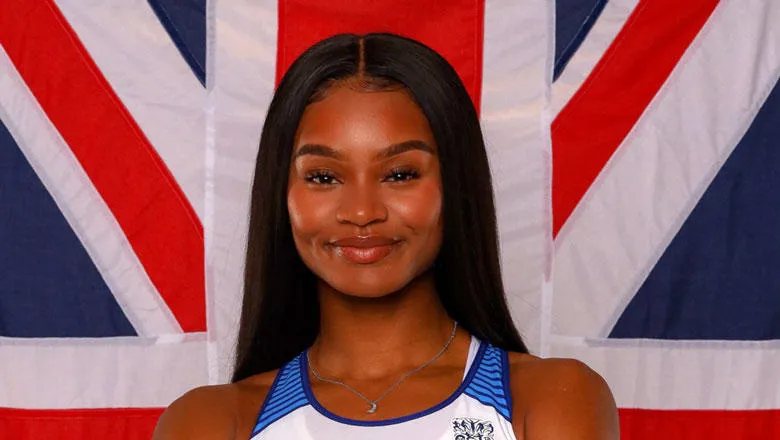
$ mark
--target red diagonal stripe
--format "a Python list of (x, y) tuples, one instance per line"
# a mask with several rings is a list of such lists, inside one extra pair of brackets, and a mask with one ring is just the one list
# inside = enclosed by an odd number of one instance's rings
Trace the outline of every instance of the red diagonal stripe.
[(780, 439), (780, 410), (662, 410), (620, 409), (620, 438), (624, 440), (685, 440), (696, 439), (719, 440), (750, 439)]
[(484, 0), (408, 0), (381, 2), (372, 0), (278, 0), (279, 23), (278, 27), (277, 82), (297, 57), (307, 48), (321, 39), (343, 32), (361, 33), (376, 32), (391, 32), (401, 34), (422, 42), (435, 50), (453, 65), (467, 89), (478, 111), (480, 106), (482, 75)]
[(165, 165), (123, 104), (116, 95), (60, 12), (51, 0), (0, 1), (0, 41), (17, 69), (49, 118), (67, 143), (120, 225), (151, 280), (186, 332), (206, 331), (205, 309), (204, 250), (202, 227), (191, 206)]
[(637, 121), (718, 4), (718, 0), (641, 0), (620, 32), (587, 79), (552, 124), (553, 170), (553, 231), (556, 235), (604, 166)]
[(103, 409), (35, 410), (4, 408), (0, 407), (0, 432), (2, 438), (20, 440), (31, 439), (49, 439), (72, 440), (96, 439), (146, 440), (150, 439), (163, 408), (121, 408)]

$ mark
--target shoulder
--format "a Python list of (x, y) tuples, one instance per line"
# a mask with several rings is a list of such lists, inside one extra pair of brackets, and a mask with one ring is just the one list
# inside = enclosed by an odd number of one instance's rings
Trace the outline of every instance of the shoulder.
[[(550, 358), (544, 359), (532, 355), (517, 353), (509, 353), (510, 378), (513, 390), (522, 391), (525, 396), (532, 394), (537, 398), (549, 395), (555, 396), (561, 393), (593, 392), (604, 393), (610, 393), (607, 385), (602, 377), (582, 362), (574, 359), (558, 358)], [(535, 396), (536, 392), (543, 392), (541, 396)], [(519, 390), (514, 385), (523, 386)]]
[(532, 440), (537, 438), (554, 439), (573, 438), (584, 439), (617, 439), (619, 435), (617, 413), (614, 399), (605, 380), (597, 373), (578, 360), (558, 358), (542, 359), (531, 355), (516, 353), (509, 353), (510, 385), (514, 404), (513, 417), (515, 428), (520, 430), (523, 439)]
[(203, 439), (228, 440), (249, 438), (256, 416), (272, 385), (276, 371), (259, 374), (235, 383), (222, 385), (202, 386), (189, 391), (173, 402), (163, 413), (158, 421), (152, 440), (169, 440), (185, 438), (195, 440)]

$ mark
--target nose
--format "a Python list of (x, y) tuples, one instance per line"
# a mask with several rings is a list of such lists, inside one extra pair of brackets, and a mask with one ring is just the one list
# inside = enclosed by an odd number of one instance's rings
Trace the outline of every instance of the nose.
[(341, 223), (351, 223), (361, 227), (376, 222), (386, 221), (388, 212), (381, 193), (381, 188), (375, 185), (368, 183), (355, 183), (353, 184), (346, 184), (341, 192), (342, 196), (341, 202), (336, 214), (337, 221)]

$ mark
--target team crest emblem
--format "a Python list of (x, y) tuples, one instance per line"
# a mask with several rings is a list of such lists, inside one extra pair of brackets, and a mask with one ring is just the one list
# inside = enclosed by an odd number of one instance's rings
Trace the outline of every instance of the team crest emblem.
[(494, 429), (492, 425), (489, 421), (485, 421), (467, 418), (456, 418), (453, 420), (454, 440), (492, 440), (494, 439), (493, 435)]

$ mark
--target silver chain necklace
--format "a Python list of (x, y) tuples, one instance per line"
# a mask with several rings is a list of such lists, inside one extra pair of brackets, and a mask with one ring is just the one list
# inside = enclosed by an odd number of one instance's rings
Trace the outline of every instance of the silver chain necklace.
[(320, 376), (312, 366), (311, 359), (307, 352), (307, 360), (308, 366), (314, 377), (320, 381), (332, 384), (343, 386), (367, 402), (371, 407), (365, 412), (372, 414), (376, 412), (378, 402), (385, 397), (404, 380), (411, 375), (423, 369), (438, 359), (446, 350), (454, 339), (457, 328), (457, 323), (455, 320), (451, 336), (439, 352), (433, 358), (416, 368), (404, 374), (392, 385), (377, 398), (373, 400), (370, 399), (352, 387), (341, 381), (326, 379)]

